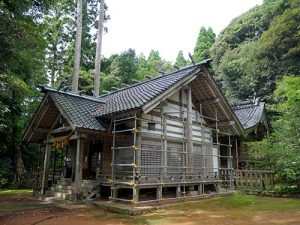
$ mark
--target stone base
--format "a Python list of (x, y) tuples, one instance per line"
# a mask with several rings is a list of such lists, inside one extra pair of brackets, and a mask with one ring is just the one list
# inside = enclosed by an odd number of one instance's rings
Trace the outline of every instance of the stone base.
[(199, 196), (187, 196), (183, 198), (173, 199), (163, 199), (159, 202), (149, 202), (147, 205), (147, 202), (143, 202), (143, 204), (138, 204), (134, 206), (129, 204), (110, 202), (112, 201), (94, 201), (92, 204), (95, 206), (107, 211), (115, 212), (116, 213), (122, 214), (133, 215), (132, 216), (141, 214), (155, 210), (161, 208), (163, 208), (171, 206), (175, 204), (182, 204), (182, 202), (193, 201), (210, 198), (217, 196), (224, 196), (231, 195), (235, 194), (235, 191), (227, 191), (227, 192), (211, 194), (207, 194)]

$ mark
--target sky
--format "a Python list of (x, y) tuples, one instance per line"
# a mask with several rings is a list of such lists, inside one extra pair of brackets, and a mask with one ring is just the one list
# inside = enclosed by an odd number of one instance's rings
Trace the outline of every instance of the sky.
[(120, 53), (130, 48), (135, 49), (137, 54), (143, 53), (146, 57), (152, 49), (159, 51), (161, 58), (174, 63), (179, 50), (183, 51), (185, 57), (188, 58), (188, 53), (193, 51), (201, 25), (207, 28), (209, 25), (217, 35), (229, 24), (232, 19), (247, 11), (256, 5), (261, 4), (263, 0), (173, 0), (105, 0), (108, 7), (108, 13), (112, 18), (105, 24), (108, 28), (108, 33), (104, 34), (103, 41), (103, 50), (102, 54), (106, 57), (116, 53)]

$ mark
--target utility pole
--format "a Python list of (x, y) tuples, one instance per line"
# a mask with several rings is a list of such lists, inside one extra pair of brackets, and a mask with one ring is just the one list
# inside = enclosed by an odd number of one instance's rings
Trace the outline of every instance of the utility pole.
[(73, 73), (72, 86), (72, 90), (73, 92), (77, 92), (78, 90), (78, 85), (80, 66), (81, 50), (82, 32), (82, 0), (78, 0), (77, 3), (77, 18), (76, 25), (77, 23), (76, 36), (75, 48), (74, 59)]
[(95, 67), (94, 86), (94, 93), (97, 98), (99, 96), (100, 82), (101, 60), (102, 42), (103, 31), (104, 15), (104, 0), (100, 0), (100, 10), (98, 26), (97, 39), (96, 55), (95, 60)]

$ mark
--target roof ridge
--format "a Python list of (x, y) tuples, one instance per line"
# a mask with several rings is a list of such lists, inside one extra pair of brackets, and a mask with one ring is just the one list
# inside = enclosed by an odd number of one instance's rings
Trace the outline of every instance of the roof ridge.
[(159, 76), (153, 77), (150, 79), (144, 80), (138, 83), (133, 84), (126, 87), (121, 88), (119, 89), (106, 94), (99, 96), (100, 99), (111, 95), (124, 90), (149, 82), (160, 78), (163, 77), (169, 76), (182, 71), (185, 70), (195, 67), (196, 68), (201, 65), (211, 61), (211, 59), (206, 59), (194, 65), (190, 65), (185, 67), (183, 67), (178, 70), (171, 72), (167, 74), (164, 74)]
[(53, 88), (46, 85), (39, 85), (37, 86), (43, 90), (41, 90), (42, 92), (46, 90), (47, 91), (54, 92), (56, 93), (63, 94), (75, 97), (84, 99), (97, 102), (101, 103), (105, 103), (104, 101), (96, 97), (85, 95), (80, 95), (74, 92), (61, 91)]

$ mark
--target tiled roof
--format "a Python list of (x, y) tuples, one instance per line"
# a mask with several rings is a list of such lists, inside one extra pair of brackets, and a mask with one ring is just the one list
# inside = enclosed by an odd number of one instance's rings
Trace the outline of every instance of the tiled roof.
[(140, 108), (150, 101), (164, 92), (173, 86), (178, 82), (182, 80), (190, 75), (200, 67), (198, 66), (205, 64), (211, 60), (205, 60), (196, 65), (190, 66), (165, 75), (159, 76), (139, 83), (119, 90), (100, 97), (99, 99), (103, 100), (106, 103), (102, 105), (93, 113), (96, 117), (98, 117), (124, 111)]
[(242, 102), (244, 103), (237, 104), (233, 106), (232, 107), (234, 111), (234, 112), (240, 121), (242, 125), (245, 130), (253, 127), (257, 125), (261, 120), (263, 115), (264, 107), (265, 102), (255, 102), (257, 103), (249, 102)]
[(65, 113), (66, 115), (74, 125), (75, 127), (103, 131), (106, 129), (96, 118), (91, 115), (91, 112), (95, 111), (102, 103), (94, 99), (85, 97), (78, 95), (71, 94), (67, 92), (66, 93), (54, 91), (50, 93), (52, 98), (56, 101)]

